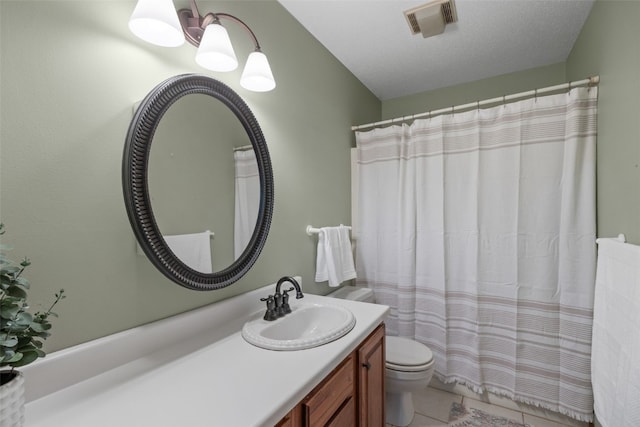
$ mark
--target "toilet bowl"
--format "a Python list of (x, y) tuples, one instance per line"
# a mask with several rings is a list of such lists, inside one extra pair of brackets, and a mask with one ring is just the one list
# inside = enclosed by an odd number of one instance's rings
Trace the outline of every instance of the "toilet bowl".
[[(386, 423), (396, 426), (406, 426), (410, 424), (414, 416), (414, 410), (412, 393), (426, 388), (430, 381), (434, 370), (434, 361), (432, 352), (428, 347), (411, 339), (391, 336), (386, 336), (385, 346), (386, 350), (386, 360), (385, 379), (386, 397), (385, 401)], [(330, 297), (374, 303), (374, 295), (372, 289), (361, 287), (345, 286), (326, 296)]]
[(395, 426), (406, 426), (410, 424), (414, 416), (414, 410), (412, 393), (423, 389), (427, 387), (432, 377), (435, 365), (432, 352), (427, 346), (410, 339), (391, 336), (386, 336), (386, 373), (385, 377), (386, 395), (385, 405), (386, 415), (386, 422)]

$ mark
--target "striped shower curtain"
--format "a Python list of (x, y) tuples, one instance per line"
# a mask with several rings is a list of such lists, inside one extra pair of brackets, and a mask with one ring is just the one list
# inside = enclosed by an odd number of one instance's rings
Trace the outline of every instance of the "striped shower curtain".
[(394, 126), (356, 133), (359, 189), (356, 258), (358, 283), (373, 288), (378, 301), (391, 306), (388, 333), (412, 338), (429, 346), (436, 359), (435, 375), (442, 381), (463, 383), (477, 392), (487, 391), (565, 414), (582, 421), (592, 421), (593, 403), (590, 376), (590, 355), (595, 269), (595, 163), (597, 88), (575, 88), (566, 93), (529, 99), (494, 107), (414, 121), (411, 125)]

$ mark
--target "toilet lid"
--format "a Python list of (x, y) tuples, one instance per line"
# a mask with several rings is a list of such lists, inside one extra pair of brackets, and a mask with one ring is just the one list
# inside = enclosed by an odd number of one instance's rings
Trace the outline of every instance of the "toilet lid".
[(388, 368), (399, 370), (406, 370), (425, 369), (427, 365), (431, 363), (433, 359), (433, 355), (430, 349), (425, 345), (410, 339), (400, 337), (386, 336), (386, 363)]

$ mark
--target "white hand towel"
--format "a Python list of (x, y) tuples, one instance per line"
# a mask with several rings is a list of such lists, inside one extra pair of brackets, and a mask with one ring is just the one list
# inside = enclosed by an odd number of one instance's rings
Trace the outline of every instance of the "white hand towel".
[(324, 227), (320, 229), (318, 239), (316, 272), (315, 281), (318, 282), (328, 281), (330, 287), (336, 287), (346, 280), (356, 278), (350, 238), (349, 237), (349, 228), (345, 226), (341, 225), (337, 227)]
[(191, 268), (199, 272), (208, 274), (212, 273), (212, 264), (210, 240), (210, 232), (206, 231), (201, 233), (174, 235), (167, 235), (163, 236), (173, 253), (185, 264)]
[(591, 368), (594, 397), (594, 410), (599, 421), (603, 427), (625, 427), (640, 426), (640, 246), (623, 243), (615, 239), (599, 239), (594, 306)]

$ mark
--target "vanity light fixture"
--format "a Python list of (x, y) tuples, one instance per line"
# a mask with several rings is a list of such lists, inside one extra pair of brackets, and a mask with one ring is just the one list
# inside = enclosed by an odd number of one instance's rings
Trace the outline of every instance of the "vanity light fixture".
[(129, 28), (138, 37), (150, 43), (165, 47), (173, 47), (182, 45), (185, 40), (198, 48), (195, 60), (202, 67), (210, 70), (223, 72), (235, 70), (239, 65), (227, 31), (219, 20), (224, 19), (237, 23), (248, 32), (256, 49), (249, 55), (240, 79), (240, 85), (245, 89), (258, 92), (265, 92), (274, 89), (276, 85), (267, 57), (261, 50), (260, 44), (252, 30), (241, 19), (226, 13), (207, 13), (204, 17), (200, 15), (195, 0), (190, 0), (190, 9), (181, 9), (176, 11), (172, 0), (138, 0), (129, 22)]

